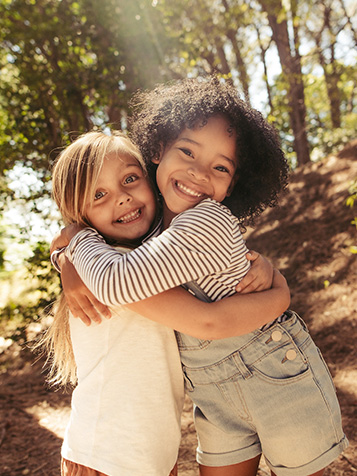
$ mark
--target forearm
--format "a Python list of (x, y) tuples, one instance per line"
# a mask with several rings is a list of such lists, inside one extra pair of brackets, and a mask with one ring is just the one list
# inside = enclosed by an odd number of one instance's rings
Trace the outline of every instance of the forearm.
[(285, 281), (269, 290), (243, 295), (236, 294), (230, 297), (211, 303), (202, 302), (181, 288), (176, 288), (136, 303), (130, 304), (129, 307), (143, 316), (179, 331), (203, 339), (218, 339), (241, 335), (248, 333), (275, 319), (288, 308), (290, 301), (290, 294)]
[[(200, 240), (195, 237), (187, 246), (188, 234), (175, 229), (167, 230), (158, 237), (152, 239), (129, 253), (121, 253), (105, 243), (93, 230), (86, 230), (75, 237), (66, 250), (66, 254), (74, 265), (82, 280), (94, 295), (102, 302), (108, 305), (123, 305), (142, 300), (203, 276), (210, 275), (225, 269), (229, 266), (230, 254), (216, 253), (213, 247), (203, 241), (212, 239), (206, 236)], [(242, 252), (241, 269), (236, 269), (237, 279), (242, 278), (249, 266), (245, 256), (246, 249), (242, 246)]]

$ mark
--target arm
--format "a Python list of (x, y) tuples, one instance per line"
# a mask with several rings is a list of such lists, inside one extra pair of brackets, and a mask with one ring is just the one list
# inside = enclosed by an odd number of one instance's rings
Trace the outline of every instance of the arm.
[(152, 239), (124, 256), (105, 243), (100, 235), (90, 228), (77, 234), (65, 252), (75, 266), (78, 273), (86, 285), (101, 302), (110, 305), (127, 304), (147, 298), (187, 282), (223, 272), (231, 279), (231, 293), (235, 288), (235, 282), (243, 277), (249, 268), (249, 263), (244, 256), (247, 250), (240, 234), (238, 224), (228, 213), (224, 214), (216, 204), (202, 202), (198, 206), (183, 213), (175, 218), (172, 225), (159, 236)]
[(147, 299), (128, 305), (130, 309), (150, 319), (179, 331), (198, 338), (212, 340), (242, 335), (252, 331), (275, 319), (287, 309), (290, 303), (290, 293), (285, 279), (278, 270), (274, 270), (272, 289), (252, 294), (237, 294), (212, 303), (202, 302), (181, 288), (175, 288)]
[[(111, 313), (108, 307), (100, 302), (89, 290), (84, 284), (73, 266), (63, 252), (56, 254), (58, 250), (63, 251), (66, 246), (68, 246), (71, 236), (74, 235), (85, 227), (76, 224), (72, 224), (63, 229), (55, 235), (51, 243), (50, 249), (51, 255), (51, 262), (61, 274), (62, 287), (68, 307), (73, 316), (78, 317), (88, 326), (90, 325), (92, 320), (98, 324), (102, 321), (101, 317), (110, 318)], [(52, 259), (56, 253), (55, 261)]]
[[(290, 301), (289, 289), (285, 279), (278, 271), (274, 270), (273, 284), (271, 289), (253, 294), (236, 295), (211, 303), (200, 301), (182, 288), (178, 287), (146, 299), (126, 306), (145, 317), (168, 327), (202, 339), (218, 339), (246, 334), (273, 320), (288, 308)], [(67, 261), (62, 263), (62, 280), (64, 284), (69, 279), (68, 286), (62, 285), (70, 309), (73, 315), (79, 317), (86, 325), (90, 325), (91, 319), (98, 323), (102, 320), (98, 313), (106, 314), (91, 302), (91, 293), (84, 285), (77, 274), (72, 264)]]
[[(109, 308), (96, 299), (96, 298), (85, 285), (79, 276), (74, 267), (63, 254), (59, 254), (58, 263), (62, 271), (61, 277), (63, 289), (69, 309), (74, 316), (80, 318), (86, 325), (90, 325), (92, 320), (97, 323), (101, 323), (101, 315), (109, 319), (111, 315)], [(237, 292), (242, 289), (242, 294), (271, 288), (273, 279), (273, 268), (270, 262), (257, 252), (252, 251), (247, 254), (247, 258), (252, 261), (252, 267), (244, 278), (236, 287)], [(84, 229), (82, 225), (70, 225), (60, 231), (54, 238), (51, 244), (51, 252), (59, 248), (67, 246), (76, 233)], [(188, 293), (182, 290), (176, 290), (171, 296), (180, 296), (186, 302), (188, 306), (195, 306), (199, 308), (196, 312), (202, 312), (201, 318), (203, 323), (208, 309), (215, 312), (204, 303), (200, 304)], [(232, 302), (232, 304), (237, 303), (237, 308), (235, 312), (240, 312), (240, 306), (243, 301), (234, 297), (217, 305), (218, 308), (225, 306)], [(258, 316), (265, 316), (264, 321), (260, 324), (262, 325), (274, 318), (264, 313)], [(224, 308), (222, 311), (227, 318), (229, 310)], [(268, 307), (274, 314), (274, 308), (267, 302)], [(168, 294), (161, 294), (160, 299), (164, 299), (162, 298)], [(270, 298), (272, 294), (267, 294), (266, 299)], [(176, 302), (173, 300), (172, 305), (174, 309)], [(283, 304), (284, 295), (280, 296)], [(180, 309), (180, 302), (176, 304)], [(272, 301), (277, 304), (278, 300)], [(146, 305), (150, 302), (146, 300)], [(213, 309), (217, 308), (214, 304)], [(216, 311), (221, 313), (220, 309)]]
[[(271, 321), (283, 312), (289, 306), (289, 290), (283, 277), (275, 270), (275, 279), (272, 292), (258, 293), (254, 296), (241, 296), (237, 295), (212, 303), (201, 302), (182, 288), (178, 287), (150, 298), (128, 306), (138, 313), (155, 321), (180, 331), (206, 339), (221, 338), (243, 334), (251, 331)], [(62, 272), (61, 276), (64, 294), (71, 313), (82, 320), (86, 325), (90, 325), (92, 320), (100, 324), (102, 316), (110, 318), (110, 310), (98, 301), (86, 287), (67, 258), (62, 254), (59, 262)], [(268, 278), (273, 271), (270, 263), (264, 259), (257, 253), (253, 251), (251, 259), (262, 262), (258, 266)]]
[[(200, 301), (181, 288), (175, 288), (152, 297), (128, 306), (143, 316), (180, 331), (204, 339), (218, 339), (247, 333), (271, 321), (278, 316), (288, 307), (290, 300), (289, 290), (285, 280), (278, 271), (274, 271), (274, 277), (272, 289), (254, 294), (238, 295), (223, 299), (214, 303), (207, 303)], [(96, 309), (86, 297), (86, 293), (92, 294), (83, 285), (73, 267), (62, 254), (61, 261), (62, 277), (66, 298), (72, 312), (86, 322), (89, 313), (96, 313)], [(82, 289), (85, 303), (83, 308), (76, 308), (76, 296), (78, 289)], [(69, 235), (59, 246), (65, 245)], [(73, 310), (70, 304), (75, 297)], [(253, 258), (257, 258), (257, 254), (253, 254)], [(72, 226), (72, 232), (77, 231)]]
[(64, 293), (67, 305), (72, 315), (79, 318), (88, 326), (90, 325), (92, 320), (98, 324), (102, 322), (102, 317), (107, 318), (112, 317), (109, 308), (96, 299), (96, 298), (86, 287), (73, 266), (66, 257), (62, 253), (59, 259), (59, 263), (61, 270), (61, 278), (63, 293)]

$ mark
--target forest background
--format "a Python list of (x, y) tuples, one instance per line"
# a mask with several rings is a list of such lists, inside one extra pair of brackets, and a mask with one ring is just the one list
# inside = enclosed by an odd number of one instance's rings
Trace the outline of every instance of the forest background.
[[(48, 264), (48, 241), (58, 228), (60, 219), (50, 199), (50, 168), (60, 149), (80, 133), (93, 129), (125, 129), (129, 113), (128, 100), (138, 88), (152, 88), (155, 84), (189, 76), (194, 77), (215, 73), (236, 85), (243, 98), (262, 111), (277, 127), (292, 168), (317, 160), (340, 148), (354, 137), (357, 126), (357, 30), (356, 5), (350, 0), (249, 0), (105, 0), (0, 0), (0, 214), (0, 271), (2, 280), (17, 283), (15, 296), (8, 286), (3, 285), (0, 300), (2, 311), (1, 325), (10, 324), (11, 337), (23, 334), (24, 326), (38, 315), (38, 311), (51, 302), (58, 291), (58, 278)], [(19, 291), (19, 277), (24, 284)], [(350, 202), (353, 206), (353, 187)]]
[[(51, 198), (51, 167), (59, 151), (80, 133), (94, 129), (109, 131), (113, 129), (126, 130), (129, 115), (128, 102), (135, 90), (151, 88), (159, 83), (186, 77), (200, 77), (213, 73), (235, 85), (243, 98), (257, 108), (277, 127), (294, 175), (310, 169), (330, 155), (336, 154), (355, 138), (357, 125), (357, 6), (352, 0), (160, 0), (0, 0), (0, 334), (0, 355), (15, 343), (23, 345), (28, 339), (28, 328), (35, 329), (43, 312), (54, 300), (60, 289), (60, 280), (49, 264), (49, 241), (62, 223)], [(353, 230), (357, 223), (354, 205), (357, 199), (356, 174), (347, 173), (342, 183), (343, 208), (351, 207), (348, 227)], [(348, 254), (357, 253), (356, 240), (348, 246)], [(6, 362), (1, 361), (0, 373), (6, 372)], [(327, 278), (322, 286), (330, 286)]]

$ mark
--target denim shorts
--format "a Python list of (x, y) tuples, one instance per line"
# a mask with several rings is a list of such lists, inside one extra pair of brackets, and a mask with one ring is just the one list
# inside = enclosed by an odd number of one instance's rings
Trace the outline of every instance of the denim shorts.
[(177, 337), (185, 378), (186, 390), (194, 403), (194, 418), (198, 438), (197, 461), (203, 465), (217, 467), (239, 463), (263, 454), (270, 469), (279, 476), (305, 476), (318, 471), (330, 464), (347, 446), (348, 442), (342, 430), (340, 409), (331, 375), (304, 322), (295, 312), (287, 311), (283, 322), (275, 322), (266, 331), (256, 330), (249, 334), (233, 338), (211, 341), (203, 341), (178, 333)]

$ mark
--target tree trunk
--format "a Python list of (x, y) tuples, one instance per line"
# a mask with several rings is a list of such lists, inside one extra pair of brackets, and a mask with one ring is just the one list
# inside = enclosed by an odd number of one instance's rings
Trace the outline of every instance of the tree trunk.
[(333, 31), (333, 28), (331, 24), (331, 8), (325, 6), (325, 17), (324, 26), (328, 29), (331, 40), (330, 49), (330, 61), (329, 65), (325, 65), (324, 71), (330, 105), (331, 117), (332, 124), (335, 129), (341, 127), (341, 115), (340, 111), (341, 107), (341, 96), (338, 83), (340, 76), (336, 68), (335, 53), (335, 49), (336, 37)]
[[(331, 22), (331, 12), (332, 14), (331, 6), (324, 5), (324, 20), (320, 30), (316, 32), (309, 32), (316, 44), (317, 53), (320, 64), (323, 70), (329, 103), (330, 105), (330, 115), (333, 128), (337, 128), (341, 127), (341, 96), (338, 84), (340, 79), (340, 75), (336, 68), (335, 53), (336, 34), (334, 34)], [(329, 60), (327, 60), (324, 54), (322, 43), (322, 37), (324, 32), (327, 31), (330, 39), (331, 39), (329, 47)]]
[[(291, 52), (286, 14), (282, 5), (281, 0), (259, 0), (268, 17), (269, 24), (272, 30), (272, 37), (277, 47), (283, 73), (288, 83), (288, 93), (290, 122), (294, 137), (294, 149), (296, 153), (298, 165), (302, 165), (310, 161), (309, 147), (307, 138), (306, 127), (306, 111), (303, 80), (302, 76), (300, 58), (298, 52)], [(293, 44), (297, 44), (296, 38), (293, 38)]]
[(268, 103), (270, 110), (270, 114), (273, 115), (274, 113), (274, 108), (272, 98), (272, 94), (270, 85), (268, 79), (268, 68), (266, 58), (266, 53), (270, 45), (271, 41), (269, 41), (268, 47), (264, 47), (264, 46), (262, 42), (260, 34), (259, 27), (255, 25), (260, 51), (260, 55), (264, 70), (264, 81), (265, 81), (268, 98)]
[(228, 30), (226, 34), (232, 45), (234, 53), (236, 59), (237, 69), (239, 74), (239, 78), (242, 85), (245, 101), (249, 104), (251, 103), (250, 99), (249, 86), (248, 76), (246, 67), (242, 56), (239, 48), (235, 32), (232, 30)]
[[(231, 42), (236, 61), (237, 68), (245, 99), (248, 104), (250, 104), (249, 81), (248, 76), (247, 69), (240, 50), (237, 39), (236, 35), (236, 31), (231, 28), (227, 24), (227, 29), (226, 36)], [(222, 0), (222, 4), (225, 10), (225, 13), (228, 14), (230, 13), (229, 8), (229, 4), (228, 6), (227, 0)]]

